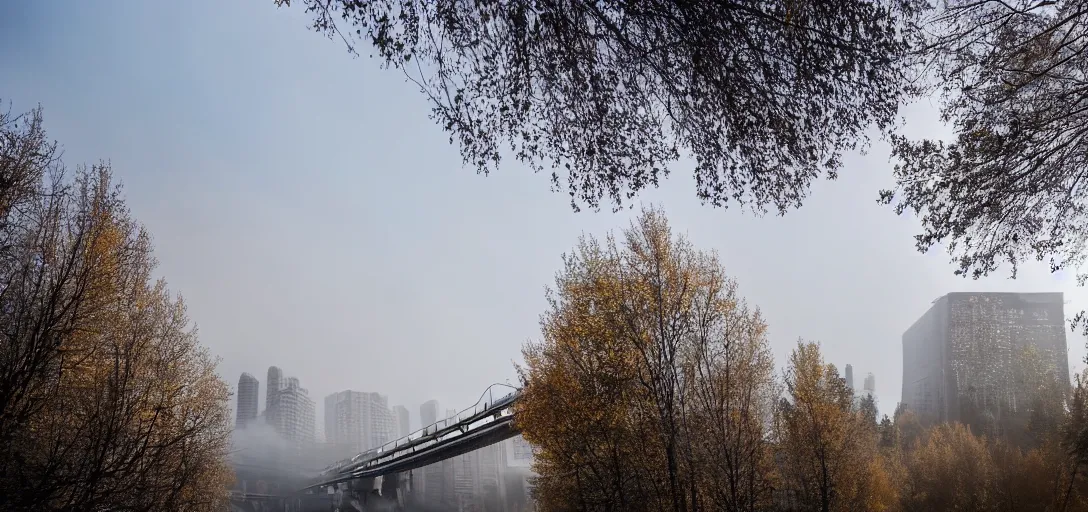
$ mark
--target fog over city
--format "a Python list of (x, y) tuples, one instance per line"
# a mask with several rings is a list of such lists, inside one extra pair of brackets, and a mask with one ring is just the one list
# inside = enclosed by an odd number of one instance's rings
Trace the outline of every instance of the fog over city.
[[(1078, 286), (1072, 272), (1051, 273), (1046, 262), (1024, 262), (1013, 280), (1007, 267), (979, 280), (957, 276), (944, 246), (920, 254), (913, 238), (922, 230), (918, 218), (878, 203), (878, 191), (895, 186), (888, 144), (874, 128), (872, 145), (864, 152), (846, 152), (837, 180), (817, 180), (800, 210), (759, 215), (745, 207), (713, 208), (696, 198), (690, 160), (681, 159), (674, 173), (615, 213), (610, 203), (573, 212), (568, 190), (510, 157), (487, 177), (466, 166), (452, 137), (429, 117), (432, 105), (401, 72), (381, 70), (378, 61), (350, 55), (339, 38), (324, 38), (310, 30), (312, 15), (301, 8), (278, 8), (272, 0), (153, 2), (6, 2), (0, 6), (0, 89), (2, 109), (22, 113), (41, 105), (49, 138), (57, 140), (70, 167), (107, 160), (133, 214), (152, 236), (158, 275), (183, 299), (204, 347), (218, 360), (217, 374), (231, 386), (231, 415), (238, 414), (238, 377), (249, 372), (259, 383), (255, 422), (233, 433), (231, 451), (268, 461), (291, 449), (266, 418), (269, 367), (279, 367), (312, 398), (314, 440), (327, 441), (326, 397), (346, 390), (381, 394), (389, 407), (406, 407), (410, 432), (426, 426), (420, 407), (435, 399), (439, 418), (473, 406), (491, 384), (518, 385), (525, 343), (542, 340), (541, 322), (550, 305), (545, 294), (584, 234), (603, 238), (631, 227), (646, 206), (666, 211), (671, 228), (702, 250), (714, 252), (747, 304), (763, 313), (776, 376), (780, 376), (800, 338), (819, 342), (823, 358), (842, 372), (850, 364), (854, 389), (860, 390), (871, 373), (878, 416), (892, 415), (903, 394), (903, 335), (941, 297), (953, 292), (1062, 292), (1066, 321), (1088, 307), (1088, 288)], [(904, 135), (952, 138), (952, 129), (939, 122), (936, 100), (921, 100), (901, 109)], [(1085, 370), (1086, 341), (1079, 331), (1065, 331), (1070, 376)], [(308, 472), (354, 452), (348, 447), (305, 462)]]
[[(55, 4), (19, 3), (4, 7), (1, 53), (9, 71), (0, 76), (0, 86), (17, 111), (43, 103), (52, 137), (64, 142), (65, 157), (74, 161), (110, 160), (124, 183), (133, 210), (154, 234), (160, 271), (185, 298), (205, 344), (222, 359), (220, 374), (233, 384), (244, 370), (259, 376), (273, 364), (298, 377), (317, 400), (344, 389), (380, 392), (413, 411), (430, 398), (450, 407), (468, 407), (492, 382), (515, 382), (522, 342), (539, 336), (538, 318), (546, 305), (543, 291), (582, 232), (602, 234), (628, 225), (632, 211), (571, 212), (566, 194), (549, 192), (548, 177), (509, 163), (487, 178), (459, 165), (460, 157), (440, 128), (427, 119), (428, 105), (397, 73), (382, 73), (376, 64), (350, 58), (339, 44), (307, 33), (305, 13), (254, 0), (241, 2)], [(977, 281), (956, 277), (945, 253), (920, 254), (912, 249), (917, 222), (876, 203), (877, 191), (892, 184), (886, 147), (878, 140), (867, 156), (848, 155), (839, 180), (817, 181), (803, 211), (759, 218), (739, 208), (725, 210), (703, 207), (692, 195), (692, 178), (681, 172), (641, 196), (642, 203), (663, 205), (674, 225), (700, 246), (717, 250), (744, 295), (766, 314), (775, 355), (782, 361), (799, 336), (821, 341), (829, 363), (852, 364), (857, 375), (874, 374), (881, 411), (889, 413), (901, 392), (900, 335), (938, 297), (950, 291), (1063, 291), (1071, 313), (1088, 307), (1088, 293), (1064, 273), (1051, 276), (1044, 264), (1027, 264), (1015, 281), (1002, 273)], [(939, 129), (931, 103), (907, 108), (908, 132), (923, 135)], [(1081, 336), (1069, 334), (1070, 363), (1079, 366), (1085, 350)]]

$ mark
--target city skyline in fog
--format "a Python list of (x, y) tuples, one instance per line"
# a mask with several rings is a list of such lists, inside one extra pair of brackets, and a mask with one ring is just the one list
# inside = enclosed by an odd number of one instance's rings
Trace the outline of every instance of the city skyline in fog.
[[(0, 57), (7, 63), (0, 79), (0, 98), (16, 112), (42, 105), (49, 136), (61, 142), (68, 166), (110, 160), (133, 212), (152, 233), (162, 276), (184, 297), (203, 344), (220, 359), (219, 373), (234, 387), (243, 371), (261, 380), (258, 403), (265, 408), (265, 369), (277, 365), (308, 389), (322, 418), (322, 398), (343, 389), (379, 393), (410, 410), (413, 428), (419, 428), (419, 405), (434, 398), (443, 409), (470, 407), (491, 383), (515, 383), (523, 342), (540, 337), (538, 318), (548, 305), (543, 292), (582, 233), (598, 235), (626, 228), (641, 203), (662, 205), (676, 231), (685, 233), (698, 248), (716, 251), (749, 304), (762, 308), (779, 371), (798, 338), (821, 341), (827, 361), (841, 369), (851, 363), (856, 387), (872, 372), (881, 413), (890, 413), (902, 393), (902, 334), (943, 294), (960, 291), (1064, 292), (1067, 318), (1088, 306), (1088, 292), (1066, 274), (1051, 275), (1043, 264), (1028, 263), (1012, 281), (1006, 269), (979, 281), (957, 277), (945, 253), (918, 254), (913, 245), (919, 222), (876, 203), (878, 190), (893, 184), (887, 145), (878, 139), (866, 155), (847, 154), (838, 181), (817, 181), (803, 207), (780, 218), (701, 206), (694, 194), (689, 161), (682, 161), (661, 187), (641, 194), (630, 211), (572, 212), (565, 191), (551, 192), (549, 178), (508, 159), (488, 178), (462, 166), (458, 150), (429, 118), (428, 104), (398, 73), (379, 70), (376, 60), (349, 57), (340, 41), (323, 39), (304, 28), (310, 23), (302, 9), (277, 10), (272, 1), (256, 0), (224, 4), (203, 0), (190, 3), (10, 3), (0, 7)], [(923, 103), (904, 110), (909, 135), (944, 133), (932, 104)], [(1067, 333), (1071, 374), (1084, 368), (1085, 340), (1078, 333)]]
[[(342, 393), (348, 392), (380, 395), (387, 400), (387, 408), (392, 417), (390, 440), (405, 436), (437, 421), (441, 420), (454, 413), (459, 413), (476, 405), (477, 401), (464, 405), (452, 405), (447, 407), (433, 399), (417, 404), (409, 404), (388, 402), (388, 394), (379, 390), (344, 389), (332, 392), (324, 396), (315, 396), (306, 389), (304, 380), (281, 367), (273, 366), (268, 369), (274, 368), (280, 371), (283, 379), (295, 379), (315, 404), (316, 418), (315, 441), (325, 442), (329, 441), (325, 423), (326, 400)], [(232, 423), (237, 428), (243, 428), (256, 421), (267, 423), (268, 399), (268, 379), (262, 380), (249, 371), (244, 371), (234, 381), (235, 394), (231, 409)], [(424, 422), (423, 410), (429, 402), (435, 402), (444, 415), (439, 413), (435, 419)], [(513, 390), (503, 385), (494, 387), (493, 398), (498, 398)], [(401, 421), (407, 417), (407, 432)], [(255, 394), (253, 388), (255, 384), (256, 390)]]

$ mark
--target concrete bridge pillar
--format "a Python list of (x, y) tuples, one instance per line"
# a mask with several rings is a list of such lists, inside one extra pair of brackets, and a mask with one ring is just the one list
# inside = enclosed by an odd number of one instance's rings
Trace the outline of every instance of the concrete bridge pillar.
[(406, 473), (396, 473), (374, 478), (366, 478), (354, 480), (340, 485), (337, 491), (337, 497), (333, 500), (335, 509), (339, 512), (392, 512), (406, 509), (410, 487), (410, 476)]
[(384, 499), (392, 502), (397, 505), (397, 510), (402, 510), (406, 508), (408, 504), (411, 491), (411, 484), (412, 476), (411, 472), (396, 473), (389, 474), (382, 477), (381, 488), (381, 495)]

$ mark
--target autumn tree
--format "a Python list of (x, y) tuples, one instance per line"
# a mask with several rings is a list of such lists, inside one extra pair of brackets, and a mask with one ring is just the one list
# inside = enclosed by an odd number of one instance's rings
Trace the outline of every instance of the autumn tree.
[(886, 493), (874, 493), (876, 483), (885, 486), (886, 479), (877, 472), (880, 460), (876, 451), (877, 442), (875, 418), (854, 408), (852, 392), (833, 365), (825, 363), (817, 343), (801, 341), (791, 353), (785, 375), (785, 393), (776, 412), (775, 435), (779, 456), (779, 468), (783, 477), (782, 488), (786, 507), (790, 509), (825, 512), (852, 510), (871, 510), (887, 508), (891, 504), (879, 502), (889, 497)]
[(878, 409), (875, 397), (869, 393), (857, 398), (855, 405), (860, 419), (864, 425), (871, 429), (876, 429), (878, 425)]
[(573, 254), (564, 257), (564, 268), (549, 295), (550, 306), (542, 320), (543, 339), (526, 346), (526, 366), (521, 369), (525, 392), (518, 406), (518, 423), (526, 438), (539, 447), (537, 496), (544, 510), (690, 510), (707, 508), (749, 510), (764, 506), (770, 497), (768, 479), (770, 454), (764, 433), (772, 399), (772, 366), (761, 317), (746, 306), (714, 255), (696, 251), (682, 236), (673, 236), (661, 210), (647, 209), (618, 240), (610, 235), (603, 243), (591, 237), (583, 238)]
[(164, 282), (151, 278), (155, 265), (149, 236), (130, 215), (106, 165), (83, 167), (70, 176), (44, 137), (39, 110), (26, 116), (7, 118), (0, 125), (0, 195), (9, 206), (0, 235), (0, 373), (0, 508), (7, 510), (211, 510), (223, 505), (230, 472), (225, 459), (229, 430), (228, 387), (215, 373), (215, 363), (189, 326), (182, 301), (169, 293)]
[[(0, 114), (0, 280), (0, 443), (0, 452), (5, 458), (12, 457), (16, 433), (24, 431), (29, 420), (40, 408), (51, 382), (42, 376), (55, 373), (60, 356), (59, 347), (62, 340), (76, 330), (83, 317), (80, 306), (93, 269), (81, 256), (92, 235), (88, 221), (71, 215), (70, 200), (57, 173), (56, 146), (45, 138), (40, 109), (22, 115)], [(13, 466), (0, 463), (0, 476)]]
[(1083, 509), (1088, 510), (1088, 479), (1083, 478), (1088, 469), (1088, 384), (1085, 379), (1085, 373), (1075, 376), (1075, 384), (1071, 390), (1066, 421), (1062, 425), (1060, 446), (1066, 456), (1064, 473), (1067, 477), (1060, 487), (1062, 494), (1061, 502), (1064, 510), (1079, 505)]
[(697, 320), (699, 328), (691, 339), (689, 361), (684, 379), (689, 385), (685, 438), (694, 445), (693, 471), (703, 492), (700, 499), (695, 501), (696, 509), (744, 511), (759, 510), (770, 505), (773, 494), (773, 453), (766, 433), (780, 388), (773, 377), (774, 367), (766, 336), (766, 326), (760, 313), (731, 298), (737, 296), (735, 280), (723, 280), (725, 290), (717, 292), (731, 299), (705, 311)]
[(1020, 354), (1014, 381), (1016, 412), (1033, 437), (1026, 442), (1006, 431), (976, 432), (962, 424), (923, 425), (905, 405), (878, 422), (876, 404), (869, 396), (856, 399), (833, 365), (824, 362), (818, 344), (801, 342), (790, 356), (782, 381), (776, 382), (763, 319), (758, 310), (747, 306), (713, 254), (697, 251), (682, 237), (673, 234), (659, 209), (644, 211), (623, 234), (600, 240), (585, 236), (569, 256), (548, 293), (549, 307), (542, 318), (542, 338), (525, 346), (525, 365), (520, 369), (524, 390), (516, 411), (517, 425), (537, 448), (535, 495), (542, 510), (661, 511), (677, 510), (908, 511), (948, 510), (981, 511), (1083, 511), (1088, 505), (1083, 463), (1088, 460), (1088, 409), (1083, 384), (1062, 392), (1037, 353), (1029, 349)]
[(951, 510), (978, 511), (991, 510), (996, 504), (993, 482), (995, 469), (994, 463), (984, 439), (973, 434), (968, 427), (961, 424), (941, 424), (928, 431), (927, 439), (909, 454), (907, 489), (905, 493), (905, 510)]
[(1023, 428), (1022, 435), (1028, 441), (1019, 443), (1026, 446), (1036, 447), (1057, 441), (1062, 424), (1067, 419), (1066, 408), (1071, 389), (1063, 371), (1059, 371), (1034, 345), (1027, 345), (1021, 349), (1017, 357), (1014, 375), (1015, 384), (1020, 394), (1019, 398)]
[(555, 288), (548, 290), (549, 310), (541, 319), (543, 340), (525, 346), (525, 367), (520, 369), (524, 387), (516, 416), (525, 438), (539, 448), (533, 463), (538, 476), (535, 487), (536, 499), (544, 510), (656, 510), (665, 508), (658, 500), (662, 498), (659, 436), (649, 428), (650, 405), (639, 385), (635, 354), (599, 315), (601, 298), (611, 298), (619, 288), (617, 270), (600, 243), (588, 237), (582, 240), (573, 254), (564, 257), (564, 269), (557, 278)]
[(1065, 496), (1066, 484), (1071, 478), (1068, 453), (1058, 444), (1050, 442), (1026, 450), (1006, 441), (990, 442), (990, 452), (994, 465), (993, 495), (996, 503), (993, 509), (1005, 511), (1048, 511), (1085, 510), (1084, 506), (1075, 503), (1079, 496)]
[(908, 31), (921, 3), (913, 0), (812, 2), (771, 1), (686, 2), (667, 0), (643, 2), (550, 0), (546, 1), (300, 0), (312, 17), (314, 30), (343, 41), (352, 53), (371, 51), (385, 66), (401, 70), (431, 103), (434, 120), (458, 142), (465, 164), (487, 174), (508, 154), (537, 171), (550, 168), (554, 186), (566, 185), (573, 206), (621, 205), (647, 186), (656, 186), (682, 156), (691, 156), (698, 198), (717, 206), (737, 203), (782, 211), (801, 204), (813, 179), (836, 176), (842, 152), (856, 148), (870, 126), (887, 127), (893, 120), (907, 85), (902, 58), (910, 48)]
[(913, 449), (916, 443), (922, 439), (925, 430), (920, 420), (914, 412), (900, 404), (894, 412), (892, 427), (894, 433), (890, 434), (896, 442), (894, 446), (898, 446), (901, 450)]
[(909, 511), (948, 510), (983, 511), (1075, 511), (1086, 510), (1083, 478), (1079, 479), (1068, 447), (1060, 443), (1048, 441), (1038, 446), (1025, 449), (1006, 439), (977, 434), (966, 424), (937, 424), (924, 432), (922, 440), (900, 452), (905, 468), (899, 487), (902, 510)]

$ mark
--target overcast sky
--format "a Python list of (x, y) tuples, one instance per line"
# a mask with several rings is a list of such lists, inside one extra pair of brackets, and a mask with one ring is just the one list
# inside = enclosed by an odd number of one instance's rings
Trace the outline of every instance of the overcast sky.
[[(413, 427), (419, 424), (419, 403), (436, 398), (444, 409), (469, 407), (490, 383), (515, 380), (522, 342), (538, 336), (545, 289), (581, 232), (600, 234), (627, 226), (631, 212), (571, 212), (567, 194), (550, 191), (549, 179), (510, 162), (488, 178), (461, 166), (458, 150), (428, 117), (429, 105), (397, 72), (381, 71), (376, 61), (348, 56), (342, 44), (307, 30), (308, 19), (299, 7), (277, 10), (272, 0), (156, 2), (43, 2), (18, 0), (0, 3), (0, 98), (18, 112), (42, 104), (50, 136), (62, 143), (68, 165), (107, 159), (123, 182), (131, 209), (153, 234), (162, 275), (185, 297), (204, 344), (221, 359), (220, 372), (234, 386), (244, 370), (261, 380), (262, 408), (266, 369), (275, 364), (300, 380), (320, 405), (326, 394), (345, 389), (382, 392), (411, 411)], [(901, 396), (901, 334), (937, 297), (951, 291), (1064, 291), (1068, 315), (1088, 306), (1088, 292), (1035, 266), (1011, 282), (1005, 273), (980, 282), (958, 278), (944, 253), (921, 255), (912, 248), (918, 221), (876, 204), (877, 191), (892, 181), (887, 146), (876, 142), (867, 155), (848, 155), (838, 181), (817, 183), (804, 207), (783, 217), (762, 217), (700, 205), (687, 164), (681, 163), (660, 189), (644, 193), (639, 201), (663, 205), (673, 225), (701, 248), (715, 249), (749, 301), (762, 308), (769, 323), (771, 343), (780, 364), (799, 337), (820, 341), (830, 363), (854, 365), (857, 386), (867, 372), (874, 372), (881, 412), (890, 412)], [(909, 132), (929, 135), (942, 132), (929, 103), (906, 111)], [(1071, 369), (1083, 369), (1084, 339), (1069, 334)]]

